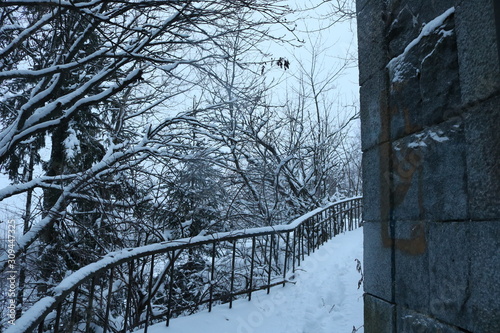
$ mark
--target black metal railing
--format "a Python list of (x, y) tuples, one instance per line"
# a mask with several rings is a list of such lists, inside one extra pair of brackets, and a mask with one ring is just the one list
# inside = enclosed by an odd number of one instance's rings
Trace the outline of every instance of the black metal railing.
[(250, 300), (254, 291), (266, 289), (269, 294), (271, 287), (287, 284), (287, 274), (294, 271), (308, 255), (329, 239), (340, 233), (357, 228), (361, 222), (362, 202), (360, 196), (320, 207), (286, 225), (249, 229), (159, 243), (112, 253), (97, 262), (84, 267), (65, 279), (52, 291), (52, 295), (41, 299), (23, 314), (6, 332), (91, 332), (95, 331), (110, 332), (126, 332), (143, 328), (145, 333), (151, 324), (163, 322), (168, 326), (171, 318), (184, 314), (189, 314), (204, 308), (210, 311), (215, 303), (228, 303), (232, 308), (233, 299), (244, 296)]

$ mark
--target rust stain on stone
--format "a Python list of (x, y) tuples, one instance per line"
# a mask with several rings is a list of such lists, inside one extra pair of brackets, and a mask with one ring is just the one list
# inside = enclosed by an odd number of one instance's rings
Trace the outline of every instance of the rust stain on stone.
[[(380, 142), (389, 141), (381, 144), (379, 153), (380, 159), (380, 178), (381, 232), (382, 245), (387, 248), (394, 248), (410, 255), (420, 255), (426, 252), (427, 246), (427, 241), (425, 233), (425, 225), (422, 223), (417, 223), (413, 226), (409, 238), (396, 238), (391, 235), (391, 229), (389, 223), (392, 217), (392, 210), (403, 202), (415, 178), (416, 173), (419, 177), (418, 182), (418, 200), (420, 213), (423, 213), (423, 190), (421, 184), (422, 165), (423, 159), (418, 150), (408, 149), (401, 153), (395, 151), (390, 142), (390, 134), (391, 112), (399, 112), (398, 108), (394, 105), (390, 106), (388, 102), (388, 92), (385, 90), (381, 92), (380, 101), (380, 113), (381, 125)], [(402, 109), (405, 121), (405, 133), (413, 133), (417, 128), (411, 124), (410, 117), (410, 111), (407, 107)]]
[(389, 225), (388, 221), (382, 222), (381, 234), (382, 242), (384, 247), (389, 248), (393, 247), (396, 249), (411, 255), (420, 255), (425, 253), (427, 246), (427, 242), (425, 234), (425, 228), (423, 224), (416, 224), (413, 228), (411, 233), (410, 238), (406, 239), (400, 238), (391, 238), (389, 234)]
[(410, 118), (410, 111), (407, 107), (403, 108), (403, 112), (405, 123), (405, 133), (408, 134), (413, 133), (419, 130), (420, 128), (421, 127), (417, 125), (413, 125)]

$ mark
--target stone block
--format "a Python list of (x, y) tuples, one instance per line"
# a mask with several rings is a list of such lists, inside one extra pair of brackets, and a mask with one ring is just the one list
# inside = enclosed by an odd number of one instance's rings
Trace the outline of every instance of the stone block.
[(500, 271), (500, 220), (495, 221), (481, 222), (473, 221), (469, 223), (470, 228), (469, 235), (469, 241), (467, 245), (470, 261), (470, 278), (471, 282), (467, 287), (466, 291), (468, 298), (464, 306), (466, 314), (464, 317), (464, 327), (471, 332), (500, 332), (500, 284), (498, 281), (498, 275)]
[(364, 333), (391, 333), (396, 332), (394, 325), (394, 305), (388, 302), (378, 298), (374, 297), (369, 294), (364, 294)]
[(410, 136), (396, 141), (391, 145), (392, 149), (391, 192), (392, 204), (391, 211), (391, 215), (394, 220), (418, 220), (423, 218), (424, 211), (422, 202), (423, 198), (423, 161), (425, 157), (425, 152), (421, 146), (411, 146), (416, 142), (417, 136)]
[(450, 34), (445, 37), (437, 35), (438, 39), (434, 42), (433, 49), (421, 60), (420, 67), (419, 87), (422, 100), (421, 124), (425, 126), (437, 124), (459, 114), (461, 106), (461, 97), (456, 39), (454, 31), (454, 23), (451, 19), (443, 30)]
[(429, 223), (429, 230), (428, 248), (429, 256), (430, 290), (430, 303), (429, 310), (431, 315), (445, 322), (459, 324), (472, 319), (467, 317), (464, 311), (467, 300), (469, 296), (467, 291), (469, 290), (471, 265), (470, 250), (468, 245), (470, 238), (468, 222), (445, 222), (443, 223)]
[[(391, 13), (391, 24), (389, 25), (387, 34), (388, 38), (388, 55), (390, 59), (398, 56), (403, 53), (408, 43), (414, 39), (419, 35), (422, 22), (418, 12), (413, 12), (412, 3), (409, 4), (405, 1), (391, 1), (388, 5), (388, 12)], [(415, 5), (420, 1), (414, 1)], [(412, 24), (408, 24), (408, 22), (412, 22)]]
[[(365, 7), (366, 5), (371, 3), (378, 2), (378, 0), (356, 0), (356, 11), (357, 13), (362, 11)], [(372, 5), (373, 7), (373, 4)]]
[(494, 94), (500, 90), (500, 63), (498, 46), (499, 40), (496, 34), (496, 27), (494, 13), (494, 1), (488, 0), (479, 0), (475, 1), (461, 1), (456, 10), (456, 24), (460, 74), (460, 83), (462, 91), (462, 103), (469, 104), (486, 98)]
[(359, 82), (361, 86), (371, 77), (377, 72), (384, 69), (387, 63), (385, 39), (383, 37), (386, 23), (383, 19), (387, 19), (384, 2), (376, 0), (369, 1), (363, 0), (357, 1), (357, 21), (363, 23), (358, 25), (358, 59), (360, 59), (359, 70)]
[(426, 219), (438, 221), (452, 221), (465, 220), (469, 218), (468, 205), (467, 181), (466, 172), (465, 137), (461, 120), (457, 118), (430, 129), (427, 133), (430, 135), (430, 139), (423, 163), (423, 206), (425, 211), (424, 215)]
[(486, 222), (470, 221), (468, 222), (457, 222), (431, 223), (429, 227), (429, 239), (428, 243), (430, 282), (430, 314), (443, 322), (452, 323), (456, 326), (471, 332), (500, 332), (500, 286), (494, 278), (500, 270), (500, 221), (492, 221)]
[(444, 21), (444, 24), (422, 38), (408, 51), (399, 57), (392, 60), (389, 64), (389, 108), (391, 112), (391, 139), (398, 139), (406, 135), (415, 133), (428, 126), (432, 126), (459, 114), (461, 104), (458, 74), (458, 65), (453, 14)]
[(424, 25), (443, 13), (448, 9), (454, 6), (455, 0), (427, 1), (405, 0), (389, 0), (387, 6), (387, 12), (391, 15), (390, 19), (391, 23), (387, 30), (387, 34), (389, 41), (388, 52), (390, 58), (396, 57), (402, 53), (408, 44), (420, 34), (423, 25)]
[(499, 108), (500, 102), (500, 97), (497, 96), (474, 107), (465, 113), (465, 131), (467, 150), (468, 183), (470, 198), (470, 210), (471, 218), (475, 220), (500, 220), (500, 112)]
[(462, 333), (465, 332), (449, 324), (441, 322), (425, 314), (417, 312), (398, 306), (397, 309), (397, 331), (407, 333), (437, 333), (435, 332), (444, 333)]
[(392, 249), (390, 245), (384, 243), (383, 237), (390, 237), (386, 222), (382, 223), (365, 223), (363, 227), (364, 239), (364, 288), (365, 292), (371, 294), (389, 301), (393, 300), (393, 286), (392, 281), (393, 277)]
[(360, 87), (360, 106), (361, 128), (362, 151), (369, 149), (378, 144), (389, 140), (389, 114), (387, 98), (387, 77), (384, 70), (377, 72)]
[(395, 141), (392, 145), (392, 182), (391, 189), (393, 200), (392, 215), (395, 220), (436, 220), (441, 221), (453, 220), (455, 221), (468, 219), (466, 170), (465, 163), (465, 140), (461, 118), (454, 118), (438, 126), (430, 127), (420, 132)]
[(394, 277), (395, 289), (395, 303), (401, 306), (424, 312), (428, 310), (429, 304), (429, 286), (430, 282), (428, 262), (429, 255), (427, 250), (428, 228), (428, 224), (410, 221), (395, 221), (395, 235), (393, 241), (395, 252), (395, 272)]
[(388, 220), (390, 212), (390, 197), (389, 188), (390, 184), (389, 161), (389, 153), (390, 145), (387, 143), (377, 146), (363, 153), (362, 165), (364, 178), (363, 189), (363, 196), (365, 204), (363, 206), (363, 218), (366, 222)]

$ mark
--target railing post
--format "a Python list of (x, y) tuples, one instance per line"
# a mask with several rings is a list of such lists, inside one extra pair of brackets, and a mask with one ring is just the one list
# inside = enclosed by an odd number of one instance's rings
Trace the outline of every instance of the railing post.
[(298, 228), (298, 242), (297, 246), (298, 248), (297, 252), (298, 256), (297, 265), (299, 268), (301, 261), (301, 257), (304, 250), (303, 245), (302, 239), (303, 225), (300, 225)]
[(321, 214), (323, 213), (321, 213), (317, 215), (316, 222), (317, 227), (316, 244), (316, 248), (318, 249), (321, 244), (322, 240), (322, 227), (323, 227), (321, 219)]
[(132, 294), (132, 290), (133, 270), (133, 261), (129, 261), (131, 262), (128, 262), (128, 271), (127, 296), (125, 312), (124, 321), (123, 332), (126, 333), (127, 331), (128, 326), (128, 322), (131, 310)]
[(233, 240), (232, 249), (231, 271), (230, 290), (230, 295), (229, 308), (232, 308), (233, 297), (234, 287), (235, 267), (235, 262), (236, 244), (237, 240)]
[(332, 237), (332, 207), (331, 207), (327, 209), (326, 214), (327, 225), (328, 239), (331, 239)]
[(345, 219), (346, 221), (345, 216), (346, 218), (345, 213), (345, 207), (346, 209), (345, 200), (342, 204), (342, 228), (341, 232), (345, 232), (347, 225)]
[(339, 224), (338, 219), (338, 212), (339, 208), (338, 205), (336, 205), (334, 206), (333, 217), (333, 236), (334, 238), (337, 234), (338, 224)]
[(345, 222), (344, 223), (345, 227), (344, 228), (344, 232), (350, 231), (349, 230), (349, 213), (348, 202), (346, 201), (342, 204), (344, 204), (344, 218)]
[(337, 231), (336, 235), (340, 234), (342, 232), (343, 216), (343, 209), (342, 204), (341, 202), (338, 206), (338, 211), (337, 216), (338, 214), (337, 225)]
[(358, 202), (359, 202), (357, 198), (354, 203), (355, 204), (354, 213), (354, 217), (355, 221), (354, 223), (356, 230), (358, 227)]
[(317, 241), (317, 234), (316, 230), (318, 226), (317, 221), (317, 215), (311, 217), (312, 232), (310, 238), (311, 236), (311, 243), (312, 251), (314, 254), (315, 250)]
[(320, 230), (320, 235), (318, 249), (319, 247), (319, 246), (323, 245), (325, 241), (325, 233), (326, 235), (325, 228), (325, 221), (323, 217), (324, 212), (321, 212), (319, 216)]
[(276, 238), (275, 236), (276, 242), (276, 244), (274, 248), (274, 254), (276, 265), (276, 269), (279, 265), (279, 258), (280, 242), (280, 238), (281, 238), (279, 233), (276, 233)]
[[(322, 246), (326, 242), (327, 228), (326, 230), (327, 225), (326, 224), (326, 220), (323, 218), (324, 212), (321, 212), (320, 218), (321, 226), (321, 237), (320, 242)], [(319, 249), (319, 246), (318, 247)]]
[[(73, 327), (76, 321), (76, 312), (78, 296), (78, 292), (79, 288), (76, 288), (74, 291), (73, 299), (72, 303), (72, 307), (71, 311), (69, 327), (68, 326), (68, 331), (71, 332), (73, 331)], [(102, 333), (106, 333), (105, 331)]]
[(355, 216), (355, 220), (356, 228), (360, 227), (359, 226), (359, 220), (358, 216), (359, 208), (359, 200), (358, 198), (355, 202), (355, 210), (354, 212)]
[(211, 268), (210, 283), (209, 302), (209, 307), (208, 311), (211, 312), (212, 308), (213, 296), (213, 290), (215, 271), (215, 266), (216, 246), (216, 241), (213, 242), (212, 251), (212, 257)]
[(360, 199), (362, 198), (358, 199), (358, 225), (362, 223), (362, 214), (363, 208), (362, 203), (362, 199)]
[(58, 333), (59, 331), (60, 319), (62, 307), (62, 301), (58, 304), (56, 312), (56, 318), (54, 326), (54, 333)]
[(350, 208), (349, 206), (350, 202), (348, 201), (345, 202), (346, 208), (346, 216), (347, 220), (346, 227), (346, 231), (350, 231), (351, 230), (350, 225), (351, 222), (350, 217)]
[(337, 215), (338, 209), (337, 205), (335, 205), (332, 207), (331, 216), (332, 222), (331, 220), (332, 228), (332, 238), (336, 236), (336, 232), (338, 221)]
[[(290, 235), (290, 231), (288, 231), (286, 235), (285, 248), (284, 268), (283, 271), (283, 287), (284, 287), (286, 283), (286, 279), (287, 267), (289, 242)], [(293, 259), (293, 256), (292, 257)]]
[(301, 229), (300, 236), (301, 240), (300, 242), (301, 250), (300, 250), (302, 258), (303, 259), (299, 260), (299, 265), (300, 267), (300, 262), (304, 260), (305, 256), (304, 241), (304, 230), (306, 226), (306, 223), (305, 223), (301, 226), (300, 231)]
[(167, 305), (168, 307), (167, 312), (167, 316), (166, 325), (168, 328), (172, 311), (172, 298), (173, 290), (175, 262), (175, 251), (172, 251), (169, 256), (170, 258), (170, 275), (169, 280), (170, 278), (169, 285), (169, 291)]
[(298, 230), (299, 228), (297, 227), (293, 232), (293, 238), (292, 240), (293, 244), (292, 253), (292, 272), (295, 273), (295, 268), (296, 262), (295, 264), (296, 256), (296, 241)]
[[(311, 250), (311, 218), (309, 218), (307, 222), (307, 227), (308, 225), (307, 232), (307, 255), (310, 256)], [(304, 261), (304, 258), (303, 259)]]
[[(320, 240), (321, 244), (319, 245), (324, 245), (325, 241), (326, 242), (327, 228), (326, 230), (327, 224), (326, 226), (326, 221), (324, 218), (324, 212), (321, 212), (320, 218), (321, 228), (321, 238)], [(319, 246), (318, 247), (319, 249)]]
[(274, 240), (273, 234), (270, 234), (269, 237), (270, 237), (269, 246), (269, 255), (268, 274), (268, 278), (267, 282), (268, 286), (267, 289), (267, 294), (271, 293), (270, 292), (271, 270), (272, 272), (272, 259)]
[(350, 201), (349, 202), (349, 231), (352, 231), (353, 229), (353, 204), (352, 200)]
[(356, 208), (357, 206), (356, 215), (356, 219), (357, 229), (359, 226), (361, 221), (360, 220), (360, 214), (361, 216), (360, 212), (361, 206), (360, 207), (361, 200), (359, 199), (357, 199)]
[(248, 299), (250, 302), (251, 298), (253, 289), (253, 275), (254, 265), (255, 249), (256, 241), (255, 236), (252, 236), (252, 246), (251, 259), (250, 278), (250, 283), (249, 290)]
[(147, 333), (148, 331), (150, 316), (152, 313), (152, 309), (151, 305), (152, 299), (152, 288), (153, 284), (154, 266), (154, 259), (155, 255), (154, 254), (151, 256), (150, 271), (148, 283), (148, 292), (146, 300), (147, 301), (146, 312), (145, 322), (144, 333)]

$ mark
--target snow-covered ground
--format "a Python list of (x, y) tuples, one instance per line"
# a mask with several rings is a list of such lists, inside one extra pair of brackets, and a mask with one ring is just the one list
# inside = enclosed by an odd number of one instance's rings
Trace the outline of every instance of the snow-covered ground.
[(363, 332), (363, 314), (362, 285), (358, 290), (358, 282), (361, 276), (356, 269), (356, 258), (362, 262), (363, 248), (362, 228), (333, 238), (304, 261), (294, 275), (292, 281), (284, 287), (274, 287), (268, 296), (265, 291), (254, 292), (251, 303), (243, 299), (233, 302), (233, 309), (229, 309), (227, 304), (215, 306), (211, 313), (204, 311), (190, 316), (172, 319), (169, 327), (165, 327), (165, 323), (158, 324), (149, 328), (148, 332), (153, 333), (296, 333), (342, 333)]

